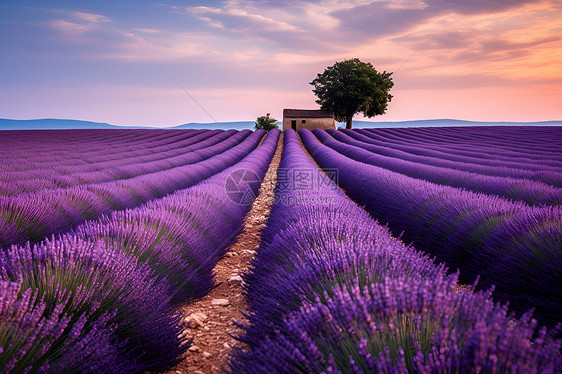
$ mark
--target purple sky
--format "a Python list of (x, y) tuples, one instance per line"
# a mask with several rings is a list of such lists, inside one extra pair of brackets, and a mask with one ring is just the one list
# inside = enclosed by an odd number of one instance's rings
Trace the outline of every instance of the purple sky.
[(380, 71), (394, 71), (394, 98), (385, 115), (374, 117), (371, 121), (388, 121), (442, 118), (490, 121), (562, 120), (562, 1), (489, 0), (311, 1), (173, 1), (169, 2), (137, 1), (23, 1), (0, 2), (0, 117), (19, 119), (44, 118), (71, 118), (125, 125), (169, 126), (191, 122), (252, 120), (268, 112), (280, 120), (283, 108), (318, 108), (309, 81), (334, 62), (356, 57), (370, 62)]

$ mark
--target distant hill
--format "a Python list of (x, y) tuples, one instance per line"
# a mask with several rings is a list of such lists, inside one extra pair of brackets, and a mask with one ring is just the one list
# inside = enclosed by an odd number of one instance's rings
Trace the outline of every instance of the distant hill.
[[(388, 128), (411, 127), (440, 127), (463, 126), (562, 126), (562, 121), (524, 122), (485, 122), (469, 121), (449, 119), (433, 119), (431, 120), (420, 120), (387, 122), (353, 121), (353, 128)], [(120, 126), (103, 123), (78, 120), (64, 119), (45, 119), (23, 120), (4, 119), (0, 118), (0, 130), (26, 130), (49, 129), (123, 129), (146, 128), (155, 128), (157, 127), (137, 126)], [(199, 123), (190, 123), (166, 128), (171, 129), (219, 129), (226, 130), (233, 129), (237, 130), (250, 129), (254, 129), (254, 121), (237, 121), (233, 122)], [(345, 123), (337, 123), (337, 127), (345, 127)], [(282, 123), (278, 122), (281, 128)]]
[[(4, 119), (0, 118), (0, 130), (23, 130), (80, 129), (123, 129), (146, 128), (155, 128), (157, 127), (139, 126), (121, 126), (104, 123), (66, 119), (42, 119), (24, 120)], [(236, 122), (200, 123), (190, 123), (166, 128), (171, 129), (221, 129), (226, 130), (233, 129), (237, 130), (248, 129), (253, 129), (254, 125), (254, 121), (240, 121)]]
[(86, 121), (66, 119), (43, 119), (23, 120), (1, 119), (0, 117), (0, 130), (30, 130), (53, 129), (113, 129), (122, 128), (119, 126), (111, 125), (107, 123), (102, 123)]
[(172, 127), (169, 128), (174, 129), (217, 129), (228, 130), (232, 129), (237, 130), (249, 129), (253, 129), (255, 122), (253, 121), (238, 121), (236, 122), (227, 122), (205, 123), (190, 123)]
[[(562, 126), (562, 121), (521, 122), (490, 122), (472, 121), (449, 119), (432, 119), (428, 120), (421, 120), (385, 122), (357, 121), (353, 121), (353, 128), (377, 128), (410, 127), (447, 127), (480, 126)], [(345, 127), (345, 123), (337, 123), (337, 127)]]

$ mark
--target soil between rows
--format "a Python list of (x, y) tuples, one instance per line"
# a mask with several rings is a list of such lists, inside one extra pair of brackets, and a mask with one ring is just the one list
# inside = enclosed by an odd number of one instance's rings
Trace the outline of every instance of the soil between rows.
[(241, 347), (241, 343), (231, 337), (243, 334), (243, 330), (234, 325), (234, 321), (246, 322), (241, 312), (247, 309), (246, 303), (242, 291), (242, 280), (240, 275), (247, 271), (251, 261), (260, 243), (261, 232), (264, 227), (274, 200), (274, 189), (277, 179), (277, 170), (280, 164), (283, 145), (283, 134), (281, 134), (276, 151), (267, 171), (257, 197), (245, 218), (243, 231), (229, 248), (226, 254), (215, 266), (215, 278), (218, 285), (201, 299), (181, 306), (183, 317), (190, 321), (190, 327), (185, 332), (186, 336), (193, 338), (193, 342), (184, 360), (176, 367), (165, 374), (182, 374), (187, 373), (194, 374), (223, 373), (224, 369), (228, 368), (228, 363), (234, 347)]

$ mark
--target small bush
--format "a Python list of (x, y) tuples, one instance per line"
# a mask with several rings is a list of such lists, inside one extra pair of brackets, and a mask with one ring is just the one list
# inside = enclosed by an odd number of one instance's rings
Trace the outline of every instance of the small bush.
[(273, 129), (277, 129), (279, 128), (277, 124), (276, 125), (277, 120), (274, 118), (269, 116), (269, 112), (266, 116), (261, 116), (257, 117), (255, 124), (254, 129), (263, 129), (267, 131), (269, 131)]

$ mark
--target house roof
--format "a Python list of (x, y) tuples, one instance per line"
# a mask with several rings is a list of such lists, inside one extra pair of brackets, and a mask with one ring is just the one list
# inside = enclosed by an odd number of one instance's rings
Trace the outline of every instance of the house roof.
[(283, 109), (283, 116), (286, 117), (309, 118), (334, 118), (334, 113), (330, 110), (320, 110), (298, 109)]

